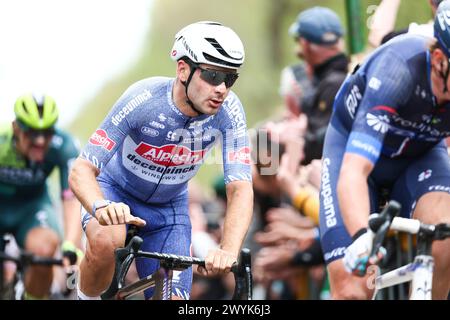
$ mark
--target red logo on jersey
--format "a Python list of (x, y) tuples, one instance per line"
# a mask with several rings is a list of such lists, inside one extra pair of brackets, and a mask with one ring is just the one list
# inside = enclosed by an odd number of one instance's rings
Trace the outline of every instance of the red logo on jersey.
[(234, 162), (238, 162), (244, 164), (250, 165), (251, 161), (250, 160), (250, 148), (248, 147), (242, 147), (242, 148), (236, 151), (232, 151), (228, 152), (227, 157), (229, 162), (233, 163)]
[(175, 166), (187, 164), (193, 164), (197, 163), (202, 160), (207, 150), (202, 150), (194, 151), (184, 146), (178, 146), (174, 144), (164, 145), (160, 147), (155, 146), (151, 145), (141, 142), (135, 150), (140, 156), (157, 164), (167, 166)]
[(90, 143), (94, 145), (100, 146), (105, 149), (109, 151), (111, 151), (114, 147), (116, 143), (108, 137), (107, 132), (102, 129), (97, 129), (92, 135), (89, 140)]

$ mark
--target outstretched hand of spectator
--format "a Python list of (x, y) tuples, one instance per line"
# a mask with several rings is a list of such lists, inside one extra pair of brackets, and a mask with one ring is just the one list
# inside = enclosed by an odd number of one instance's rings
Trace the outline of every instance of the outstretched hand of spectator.
[(315, 227), (313, 220), (308, 217), (303, 216), (294, 209), (290, 207), (283, 208), (272, 208), (267, 212), (266, 219), (269, 223), (278, 221), (287, 223), (293, 227), (302, 228), (311, 228)]
[(303, 248), (309, 246), (312, 242), (316, 236), (316, 232), (314, 228), (298, 228), (293, 226), (288, 223), (282, 222), (273, 222), (267, 226), (265, 231), (261, 232), (257, 232), (254, 237), (255, 241), (260, 244), (265, 246), (269, 246), (278, 245), (283, 243), (289, 240), (293, 240), (297, 241), (298, 245)]
[(268, 283), (274, 280), (281, 279), (283, 280), (288, 278), (297, 272), (297, 268), (291, 266), (292, 259), (296, 252), (297, 251), (295, 247), (288, 245), (282, 245), (284, 246), (267, 247), (260, 250), (256, 256), (254, 264), (254, 270), (255, 280), (262, 283)]
[(280, 122), (268, 122), (265, 126), (272, 141), (281, 144), (285, 144), (289, 142), (298, 142), (304, 135), (306, 131), (308, 122), (305, 114), (300, 114), (298, 117), (286, 119)]

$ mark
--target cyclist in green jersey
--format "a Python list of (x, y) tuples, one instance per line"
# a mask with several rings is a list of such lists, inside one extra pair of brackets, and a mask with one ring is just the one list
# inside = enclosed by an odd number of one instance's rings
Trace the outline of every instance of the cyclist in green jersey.
[[(14, 109), (16, 118), (12, 123), (0, 124), (0, 236), (6, 233), (11, 233), (15, 238), (20, 248), (39, 256), (51, 257), (56, 253), (61, 241), (61, 231), (58, 224), (58, 217), (53, 207), (47, 186), (47, 178), (55, 167), (59, 167), (62, 205), (64, 213), (64, 240), (61, 246), (62, 253), (73, 264), (77, 259), (77, 248), (80, 244), (81, 234), (80, 221), (80, 204), (71, 191), (68, 185), (68, 174), (71, 164), (79, 154), (79, 148), (74, 139), (67, 133), (55, 127), (58, 117), (58, 109), (53, 98), (47, 95), (38, 95), (26, 94), (17, 99)], [(53, 278), (52, 267), (37, 266), (28, 268), (25, 277), (25, 299), (35, 298), (40, 299), (48, 297)]]

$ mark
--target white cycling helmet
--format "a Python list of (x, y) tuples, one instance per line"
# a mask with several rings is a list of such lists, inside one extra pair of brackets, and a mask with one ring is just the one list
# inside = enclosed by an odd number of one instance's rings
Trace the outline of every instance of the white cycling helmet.
[(243, 45), (238, 35), (232, 30), (217, 22), (207, 21), (196, 22), (185, 27), (175, 35), (175, 41), (171, 53), (172, 59), (176, 61), (183, 57), (187, 57), (193, 62), (199, 64), (208, 64), (233, 69), (237, 69), (244, 63), (245, 54)]

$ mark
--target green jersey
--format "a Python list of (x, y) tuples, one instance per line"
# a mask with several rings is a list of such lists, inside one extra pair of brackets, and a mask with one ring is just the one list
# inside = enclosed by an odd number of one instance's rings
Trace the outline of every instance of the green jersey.
[(68, 176), (71, 163), (75, 160), (79, 153), (78, 143), (67, 133), (57, 128), (53, 137), (46, 155), (44, 161), (40, 162), (32, 162), (25, 158), (17, 152), (13, 135), (13, 129), (11, 124), (0, 125), (0, 197), (27, 197), (31, 195), (39, 193), (46, 189), (46, 180), (55, 167), (59, 167), (61, 191), (62, 196), (69, 191), (68, 180)]

